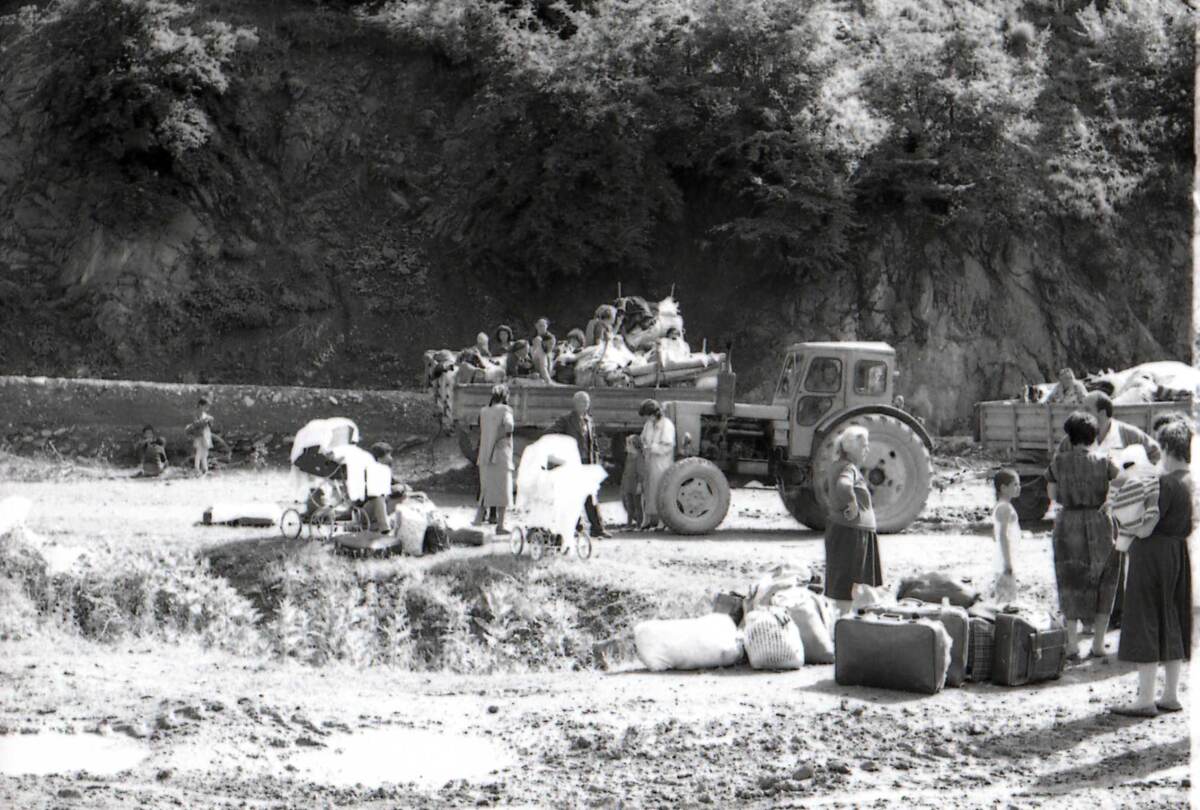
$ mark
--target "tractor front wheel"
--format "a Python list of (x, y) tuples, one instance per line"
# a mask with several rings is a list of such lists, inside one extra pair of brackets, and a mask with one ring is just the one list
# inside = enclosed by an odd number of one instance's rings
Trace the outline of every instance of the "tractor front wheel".
[(679, 460), (664, 473), (657, 493), (659, 518), (674, 532), (688, 535), (705, 534), (712, 531), (722, 522), (728, 511), (731, 498), (730, 486), (723, 472), (713, 462), (697, 457), (690, 457)]

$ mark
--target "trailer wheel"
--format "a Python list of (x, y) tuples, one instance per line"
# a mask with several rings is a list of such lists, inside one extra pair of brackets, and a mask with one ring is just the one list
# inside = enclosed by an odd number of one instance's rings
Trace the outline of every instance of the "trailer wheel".
[(1021, 491), (1019, 496), (1012, 502), (1021, 523), (1025, 525), (1041, 521), (1049, 508), (1050, 502), (1045, 478), (1041, 476), (1021, 477)]
[(663, 475), (657, 494), (659, 518), (675, 533), (692, 535), (708, 533), (715, 529), (726, 516), (731, 500), (730, 486), (723, 472), (713, 462), (697, 457), (689, 457), (676, 462)]
[(901, 531), (912, 523), (922, 511), (931, 488), (932, 466), (929, 451), (920, 437), (903, 421), (885, 414), (864, 414), (840, 423), (828, 434), (814, 454), (813, 472), (816, 500), (824, 509), (828, 509), (830, 478), (835, 462), (834, 442), (840, 430), (850, 425), (858, 425), (868, 429), (870, 446), (867, 459), (862, 471), (871, 492), (878, 533), (892, 533)]

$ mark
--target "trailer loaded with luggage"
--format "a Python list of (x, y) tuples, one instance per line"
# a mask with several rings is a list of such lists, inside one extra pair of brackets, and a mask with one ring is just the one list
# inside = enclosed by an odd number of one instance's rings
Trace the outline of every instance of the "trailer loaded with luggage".
[[(990, 605), (964, 581), (932, 573), (902, 581), (897, 591), (900, 596), (879, 598), (878, 589), (862, 589), (853, 612), (832, 620), (820, 577), (802, 568), (773, 567), (742, 593), (727, 591), (714, 596), (712, 614), (691, 618), (645, 621), (634, 627), (633, 650), (644, 665), (653, 671), (719, 668), (745, 664), (755, 670), (795, 670), (807, 665), (833, 663), (836, 684), (928, 694), (978, 683), (1020, 687), (1060, 678), (1068, 655), (1066, 629), (1052, 614), (1028, 605)], [(907, 595), (914, 592), (938, 601), (927, 601)]]

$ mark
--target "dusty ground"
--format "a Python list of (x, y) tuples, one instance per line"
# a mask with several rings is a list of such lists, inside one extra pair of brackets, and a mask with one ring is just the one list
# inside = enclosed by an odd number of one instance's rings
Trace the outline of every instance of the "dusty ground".
[[(758, 673), (742, 667), (720, 672), (650, 674), (630, 663), (616, 670), (473, 676), (249, 659), (202, 649), (189, 640), (170, 645), (136, 639), (104, 645), (49, 631), (36, 638), (0, 643), (0, 769), (30, 771), (49, 761), (57, 773), (0, 776), (0, 805), (15, 807), (297, 807), (574, 806), (1183, 807), (1188, 802), (1191, 694), (1186, 713), (1135, 722), (1105, 714), (1105, 706), (1131, 697), (1134, 677), (1123, 663), (1091, 661), (1069, 668), (1061, 681), (1023, 689), (971, 684), (930, 697), (836, 686), (831, 666), (811, 666), (794, 673)], [(32, 524), (65, 560), (83, 545), (102, 542), (196, 549), (267, 542), (268, 530), (193, 526), (205, 504), (222, 499), (285, 498), (287, 477), (276, 471), (149, 483), (78, 471), (62, 479), (0, 484), (0, 496), (23, 494), (37, 503)], [(601, 545), (594, 560), (565, 564), (694, 586), (698, 606), (718, 587), (742, 587), (768, 564), (822, 562), (821, 536), (792, 524), (771, 491), (739, 491), (724, 529), (710, 539), (627, 535)], [(991, 501), (977, 462), (941, 460), (938, 491), (913, 532), (881, 539), (887, 580), (918, 570), (951, 570), (985, 583), (992, 563), (990, 541), (976, 523)], [(1031, 527), (1017, 557), (1024, 598), (1048, 604), (1053, 589), (1047, 524)], [(464, 521), (468, 508), (462, 495), (445, 495), (452, 521)], [(493, 546), (451, 554), (504, 556), (508, 550)], [(621, 507), (610, 500), (604, 512), (619, 520)]]

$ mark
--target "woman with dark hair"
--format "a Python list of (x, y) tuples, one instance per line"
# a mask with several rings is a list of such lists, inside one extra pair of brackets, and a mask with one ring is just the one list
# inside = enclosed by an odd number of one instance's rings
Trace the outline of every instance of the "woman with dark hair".
[(474, 521), (475, 526), (482, 524), (485, 510), (493, 507), (497, 509), (497, 535), (510, 534), (505, 526), (506, 511), (513, 503), (513, 435), (515, 424), (512, 411), (508, 404), (508, 388), (502, 384), (493, 387), (489, 404), (480, 410), (480, 443), (477, 460), (479, 470), (481, 494), (479, 506)]
[[(1119, 660), (1135, 663), (1138, 669), (1138, 693), (1134, 704), (1112, 708), (1113, 713), (1139, 717), (1153, 717), (1159, 712), (1177, 712), (1183, 708), (1177, 695), (1182, 661), (1189, 660), (1193, 618), (1188, 539), (1194, 528), (1193, 485), (1190, 475), (1191, 447), (1193, 431), (1185, 417), (1167, 420), (1157, 431), (1156, 438), (1164, 453), (1157, 504), (1159, 516), (1150, 536), (1134, 538), (1128, 552), (1128, 574), (1118, 656)], [(1157, 670), (1161, 663), (1166, 677), (1162, 697), (1156, 702), (1154, 695)]]
[(643, 529), (662, 529), (659, 518), (657, 500), (658, 488), (664, 474), (673, 462), (676, 442), (675, 425), (663, 413), (661, 405), (653, 399), (645, 399), (639, 408), (639, 415), (645, 418), (644, 428), (641, 434), (642, 450), (644, 461), (643, 502)]
[(495, 345), (491, 355), (496, 357), (508, 354), (513, 341), (513, 330), (505, 324), (500, 324), (495, 331)]
[(1079, 622), (1094, 619), (1091, 656), (1101, 657), (1105, 654), (1104, 641), (1116, 593), (1120, 561), (1119, 552), (1115, 550), (1112, 518), (1105, 507), (1110, 483), (1120, 472), (1107, 455), (1093, 446), (1097, 436), (1097, 422), (1091, 415), (1077, 410), (1069, 415), (1063, 426), (1070, 444), (1056, 454), (1046, 473), (1050, 498), (1061, 505), (1052, 534), (1056, 577), (1060, 607), (1066, 621), (1069, 660), (1078, 660)]

